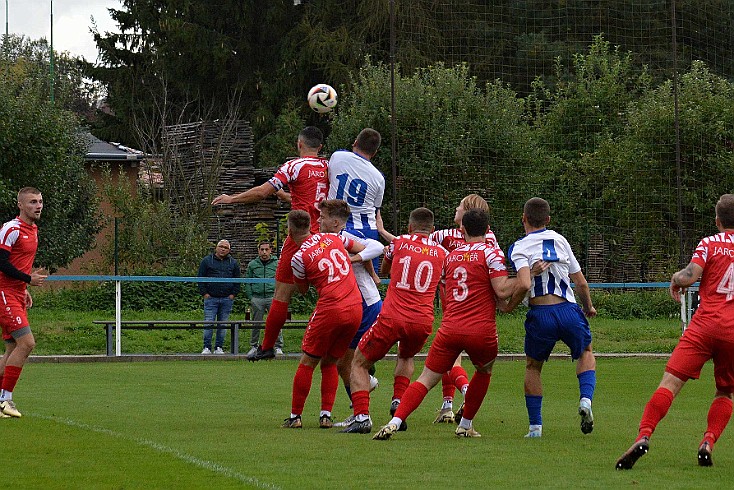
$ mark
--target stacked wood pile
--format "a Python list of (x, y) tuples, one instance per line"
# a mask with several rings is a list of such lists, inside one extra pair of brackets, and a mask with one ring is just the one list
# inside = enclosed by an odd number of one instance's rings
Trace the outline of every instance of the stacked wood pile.
[(239, 260), (243, 269), (248, 261), (256, 257), (259, 234), (255, 230), (256, 225), (263, 222), (270, 231), (270, 237), (274, 242), (278, 237), (280, 245), (284, 239), (278, 231), (278, 224), (289, 210), (289, 205), (271, 197), (256, 205), (230, 205), (211, 207), (208, 203), (219, 194), (237, 194), (267, 181), (277, 169), (273, 168), (259, 169), (254, 164), (253, 137), (249, 122), (239, 121), (212, 121), (184, 124), (167, 127), (164, 144), (167, 167), (165, 172), (167, 193), (173, 206), (181, 212), (197, 209), (211, 210), (205, 218), (208, 224), (208, 239), (213, 243), (224, 238), (231, 242), (233, 256)]

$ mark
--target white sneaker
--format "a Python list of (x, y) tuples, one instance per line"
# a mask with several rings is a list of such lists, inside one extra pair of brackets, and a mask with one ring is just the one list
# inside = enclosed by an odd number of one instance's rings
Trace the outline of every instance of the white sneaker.
[(212, 353), (210, 349), (206, 347), (202, 350), (201, 354), (207, 354), (207, 355)]
[(523, 437), (528, 438), (538, 438), (542, 437), (542, 425), (530, 425), (529, 428), (529, 432)]
[(249, 357), (254, 355), (257, 351), (257, 347), (255, 346), (256, 347), (251, 347), (251, 349), (247, 352), (246, 356), (248, 356)]
[(280, 348), (275, 348), (275, 354), (278, 355), (284, 355), (283, 350)]
[(216, 347), (214, 354), (225, 354), (225, 353), (221, 347)]

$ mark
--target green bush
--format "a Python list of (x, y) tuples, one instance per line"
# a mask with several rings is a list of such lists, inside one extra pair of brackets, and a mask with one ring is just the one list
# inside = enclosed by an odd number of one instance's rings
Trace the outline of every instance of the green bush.
[(680, 305), (671, 299), (667, 290), (636, 290), (608, 291), (594, 290), (592, 294), (592, 300), (599, 316), (616, 319), (637, 319), (670, 318), (677, 317), (680, 313)]

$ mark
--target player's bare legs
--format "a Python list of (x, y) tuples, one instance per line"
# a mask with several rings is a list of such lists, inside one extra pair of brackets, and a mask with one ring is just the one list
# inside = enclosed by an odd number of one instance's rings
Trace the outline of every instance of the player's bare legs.
[(455, 360), (451, 370), (443, 374), (442, 379), (442, 388), (443, 402), (433, 423), (453, 423), (456, 421), (453, 409), (454, 392), (458, 389), (464, 397), (469, 382), (467, 373), (462, 364), (462, 355), (460, 354)]
[(14, 342), (5, 342), (5, 352), (0, 361), (0, 372), (4, 373), (2, 380), (2, 390), (0, 390), (0, 411), (10, 416), (19, 417), (21, 416), (20, 412), (16, 409), (13, 400), (12, 393), (25, 363), (30, 354), (36, 345), (34, 337), (29, 328), (27, 332), (14, 339)]
[(592, 408), (592, 398), (596, 383), (596, 362), (590, 342), (577, 361), (576, 374), (579, 381), (580, 397), (578, 413), (581, 418), (581, 432), (587, 435), (593, 431), (594, 423)]
[(350, 376), (350, 386), (352, 394), (354, 421), (341, 432), (348, 433), (370, 433), (372, 426), (369, 409), (370, 401), (369, 388), (370, 390), (369, 369), (373, 366), (374, 362), (366, 358), (359, 349), (354, 350)]
[(524, 382), (524, 388), (526, 403), (529, 419), (529, 431), (526, 437), (541, 437), (542, 433), (542, 400), (543, 392), (541, 375), (544, 361), (536, 360), (526, 355), (526, 366)]

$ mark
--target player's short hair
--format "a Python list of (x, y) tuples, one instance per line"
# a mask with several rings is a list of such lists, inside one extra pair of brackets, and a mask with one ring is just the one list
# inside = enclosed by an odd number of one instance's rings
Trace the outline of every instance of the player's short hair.
[(374, 156), (377, 152), (381, 144), (381, 136), (379, 132), (371, 128), (364, 128), (358, 135), (355, 141), (355, 146), (357, 147), (369, 156)]
[(477, 194), (470, 194), (461, 199), (461, 204), (464, 210), (477, 209), (483, 210), (487, 213), (491, 210), (486, 200)]
[(302, 141), (305, 146), (309, 148), (316, 149), (323, 145), (323, 135), (322, 131), (318, 128), (313, 126), (308, 126), (303, 129), (299, 132), (298, 138)]
[(410, 214), (409, 223), (413, 231), (430, 233), (434, 226), (434, 213), (429, 209), (424, 207), (420, 207), (413, 210)]
[(716, 214), (722, 226), (727, 229), (731, 229), (734, 228), (734, 194), (723, 194), (720, 198), (716, 205)]
[(22, 187), (18, 192), (17, 200), (20, 202), (21, 196), (26, 194), (37, 195), (42, 195), (41, 191), (34, 187)]
[(346, 224), (351, 214), (349, 206), (345, 201), (337, 199), (326, 199), (328, 200), (321, 201), (318, 206), (321, 211), (326, 211), (331, 218), (335, 218)]
[(272, 250), (273, 245), (272, 244), (269, 240), (263, 240), (258, 243), (258, 251), (262, 245), (268, 245)]
[(289, 229), (290, 230), (298, 234), (302, 234), (306, 232), (310, 229), (310, 218), (309, 213), (303, 210), (293, 210), (288, 213), (287, 221)]
[(489, 218), (487, 212), (477, 208), (470, 209), (465, 212), (462, 218), (462, 223), (466, 235), (470, 237), (478, 237), (483, 236), (486, 234), (489, 224)]
[(548, 218), (550, 215), (550, 207), (547, 201), (538, 197), (533, 197), (526, 202), (523, 209), (527, 222), (533, 227), (539, 228), (545, 226)]

